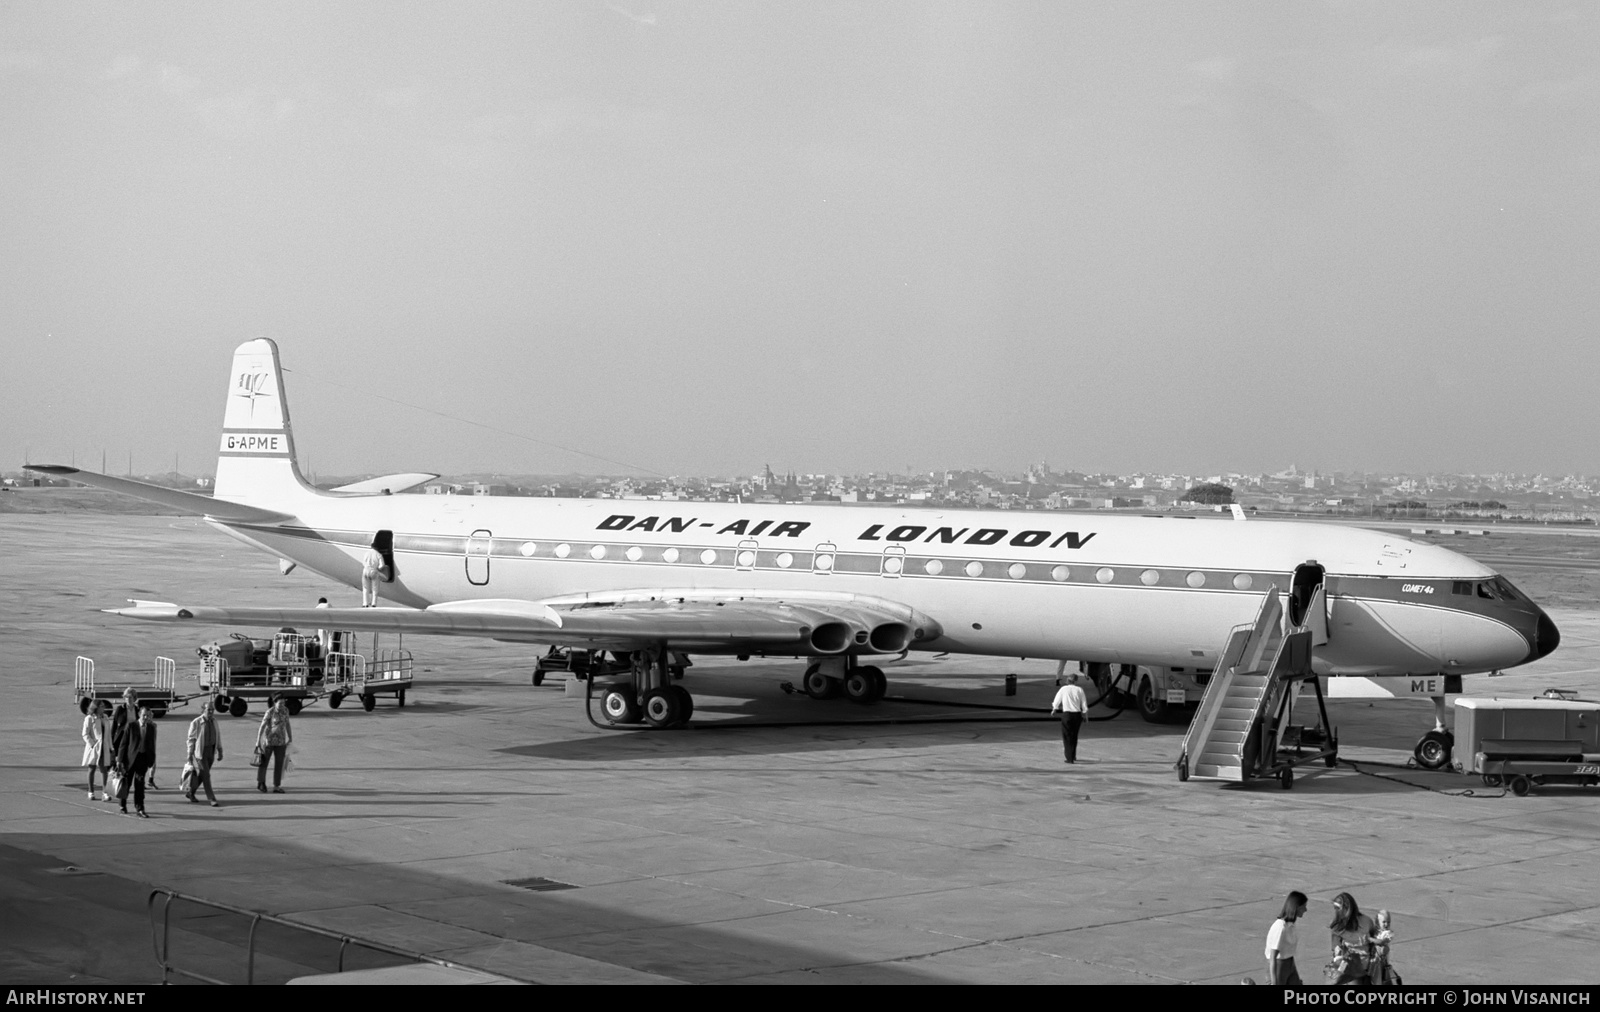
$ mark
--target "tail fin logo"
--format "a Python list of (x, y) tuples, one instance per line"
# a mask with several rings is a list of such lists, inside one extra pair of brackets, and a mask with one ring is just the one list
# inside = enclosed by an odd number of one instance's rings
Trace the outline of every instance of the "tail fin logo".
[(258, 369), (254, 369), (239, 375), (234, 391), (235, 396), (247, 398), (250, 406), (250, 416), (253, 420), (257, 398), (270, 398), (272, 394), (270, 382), (271, 378), (268, 372)]

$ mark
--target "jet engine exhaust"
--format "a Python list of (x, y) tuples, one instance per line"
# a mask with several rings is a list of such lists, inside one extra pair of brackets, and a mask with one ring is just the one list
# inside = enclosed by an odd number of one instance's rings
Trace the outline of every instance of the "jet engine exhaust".
[(854, 630), (847, 623), (834, 621), (820, 624), (812, 631), (810, 640), (812, 651), (817, 654), (834, 654), (842, 652), (852, 644)]
[(908, 648), (912, 640), (912, 631), (909, 625), (899, 622), (889, 622), (878, 625), (870, 631), (869, 643), (873, 650), (883, 653), (900, 653)]

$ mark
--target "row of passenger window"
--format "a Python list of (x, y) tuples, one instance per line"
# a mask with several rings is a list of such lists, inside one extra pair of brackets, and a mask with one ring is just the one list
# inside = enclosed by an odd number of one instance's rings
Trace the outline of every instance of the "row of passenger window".
[[(995, 577), (1003, 574), (1013, 580), (1043, 579), (1047, 572), (1042, 564), (1013, 563), (909, 558), (899, 555), (841, 555), (821, 545), (818, 551), (809, 553), (758, 552), (754, 549), (739, 549), (729, 554), (736, 567), (750, 570), (765, 561), (780, 569), (791, 569), (798, 563), (820, 573), (837, 572), (880, 573), (891, 576), (923, 574), (933, 576)], [(724, 558), (723, 553), (711, 548), (684, 553), (673, 546), (657, 550), (659, 561), (671, 564), (698, 562), (711, 567)], [(1230, 578), (1192, 570), (1181, 577), (1183, 584), (1196, 589), (1207, 586), (1211, 579), (1225, 580), (1236, 590), (1250, 590), (1254, 582), (1251, 573), (1235, 574)], [(614, 547), (597, 543), (585, 549), (561, 542), (549, 550), (556, 559), (570, 558), (576, 551), (598, 561), (613, 556)], [(1109, 584), (1116, 582), (1118, 572), (1110, 567), (1077, 569), (1077, 579)], [(1074, 578), (1074, 569), (1062, 564), (1049, 567), (1047, 577), (1056, 582), (1068, 582)], [(1163, 583), (1162, 570), (1146, 569), (1139, 572), (1139, 581), (1148, 587)], [(646, 549), (633, 545), (614, 556), (634, 563), (645, 559)], [(539, 544), (527, 541), (518, 549), (525, 558), (539, 554)]]

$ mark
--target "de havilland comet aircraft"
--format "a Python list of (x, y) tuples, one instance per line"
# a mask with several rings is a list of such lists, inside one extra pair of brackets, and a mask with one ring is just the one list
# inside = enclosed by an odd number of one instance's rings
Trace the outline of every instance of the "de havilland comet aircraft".
[[(803, 686), (810, 695), (874, 702), (885, 694), (885, 676), (870, 660), (915, 650), (1079, 661), (1094, 675), (1119, 665), (1146, 716), (1158, 716), (1190, 680), (1215, 666), (1230, 630), (1250, 622), (1274, 587), (1316, 610), (1312, 667), (1317, 676), (1349, 676), (1434, 698), (1441, 718), (1445, 692), (1460, 692), (1460, 676), (1522, 665), (1556, 649), (1559, 632), (1542, 610), (1491, 569), (1458, 553), (1383, 532), (1318, 523), (1201, 521), (1092, 513), (942, 510), (814, 505), (389, 494), (432, 477), (404, 474), (327, 492), (309, 485), (299, 472), (276, 344), (260, 338), (237, 347), (230, 376), (213, 497), (57, 466), (32, 469), (191, 511), (232, 537), (350, 587), (359, 587), (368, 551), (381, 552), (380, 608), (251, 608), (139, 601), (115, 614), (162, 621), (470, 636), (607, 651), (632, 658), (634, 685), (607, 691), (601, 707), (611, 721), (672, 728), (686, 721), (694, 701), (671, 677), (669, 658), (683, 653), (806, 657)], [(1449, 758), (1449, 736), (1439, 722), (1417, 749), (1440, 766)]]

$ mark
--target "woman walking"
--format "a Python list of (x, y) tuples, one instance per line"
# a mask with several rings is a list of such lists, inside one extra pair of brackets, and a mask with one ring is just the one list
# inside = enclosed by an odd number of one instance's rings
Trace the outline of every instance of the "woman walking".
[(1373, 939), (1377, 932), (1373, 920), (1361, 912), (1352, 895), (1343, 891), (1334, 898), (1334, 916), (1330, 924), (1333, 961), (1329, 968), (1330, 983), (1338, 985), (1367, 985), (1369, 981)]
[(113, 755), (111, 728), (109, 718), (110, 704), (105, 700), (96, 700), (86, 714), (82, 728), (82, 735), (85, 745), (81, 765), (88, 767), (88, 800), (96, 800), (95, 775), (98, 768), (103, 788), (99, 800), (109, 801), (111, 793), (108, 778)]
[(1267, 983), (1271, 985), (1301, 986), (1302, 982), (1295, 963), (1297, 948), (1297, 921), (1307, 910), (1307, 897), (1303, 892), (1291, 891), (1284, 902), (1279, 918), (1275, 920), (1268, 933), (1265, 949), (1267, 965)]
[(281, 694), (274, 694), (271, 699), (271, 705), (263, 716), (258, 732), (256, 747), (260, 762), (257, 768), (257, 790), (264, 793), (268, 790), (265, 781), (269, 756), (273, 763), (273, 793), (285, 793), (282, 787), (282, 779), (288, 746), (292, 743), (292, 730), (289, 717)]

